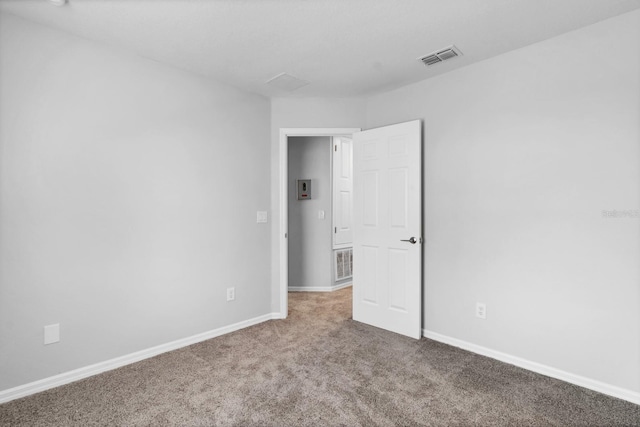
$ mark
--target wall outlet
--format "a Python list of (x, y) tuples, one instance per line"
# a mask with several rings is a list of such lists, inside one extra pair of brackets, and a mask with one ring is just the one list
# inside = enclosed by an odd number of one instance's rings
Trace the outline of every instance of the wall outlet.
[(231, 301), (235, 300), (235, 288), (233, 287), (229, 288), (227, 288), (227, 301)]
[(44, 345), (56, 343), (60, 341), (60, 324), (53, 324), (44, 326)]
[(483, 319), (486, 319), (486, 304), (478, 302), (476, 304), (476, 317)]

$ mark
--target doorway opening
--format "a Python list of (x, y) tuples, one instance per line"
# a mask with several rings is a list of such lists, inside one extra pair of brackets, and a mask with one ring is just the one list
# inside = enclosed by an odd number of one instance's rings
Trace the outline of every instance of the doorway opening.
[[(350, 204), (342, 208), (341, 204), (345, 198), (345, 191), (340, 191), (340, 179), (336, 180), (333, 170), (338, 176), (343, 170), (333, 168), (337, 152), (350, 151), (351, 134), (361, 130), (356, 128), (313, 129), (281, 129), (279, 146), (280, 156), (280, 284), (279, 288), (281, 318), (288, 317), (288, 290), (317, 291), (327, 291), (336, 290), (349, 285), (352, 268), (352, 257), (348, 235), (350, 227), (342, 227), (343, 219), (351, 217)], [(348, 153), (339, 166), (351, 164), (352, 158)]]

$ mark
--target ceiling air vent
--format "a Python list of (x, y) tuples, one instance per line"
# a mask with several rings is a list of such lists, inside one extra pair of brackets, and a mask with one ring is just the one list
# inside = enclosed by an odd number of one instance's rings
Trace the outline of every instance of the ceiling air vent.
[(423, 57), (420, 57), (419, 60), (423, 62), (425, 66), (431, 66), (444, 61), (458, 56), (462, 56), (462, 53), (454, 46), (450, 46), (446, 48), (433, 53)]

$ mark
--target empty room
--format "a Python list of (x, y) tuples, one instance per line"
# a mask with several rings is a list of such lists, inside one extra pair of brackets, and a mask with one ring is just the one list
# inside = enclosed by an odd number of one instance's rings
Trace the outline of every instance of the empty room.
[(640, 426), (640, 0), (0, 0), (0, 425), (5, 426), (379, 426)]

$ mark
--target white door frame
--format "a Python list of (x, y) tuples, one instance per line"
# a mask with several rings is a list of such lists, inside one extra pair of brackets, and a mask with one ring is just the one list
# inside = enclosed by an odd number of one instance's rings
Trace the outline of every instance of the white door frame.
[(279, 285), (280, 318), (285, 319), (288, 313), (288, 240), (287, 236), (288, 230), (288, 137), (313, 136), (346, 136), (361, 131), (361, 128), (281, 128), (279, 134), (279, 212), (280, 216), (279, 233), (279, 245), (280, 287)]

